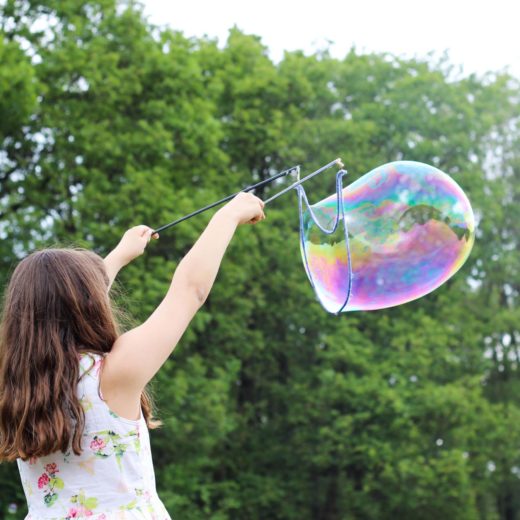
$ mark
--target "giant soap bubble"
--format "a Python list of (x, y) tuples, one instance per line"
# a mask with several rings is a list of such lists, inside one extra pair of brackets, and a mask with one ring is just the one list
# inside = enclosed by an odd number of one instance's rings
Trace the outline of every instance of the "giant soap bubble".
[(426, 164), (410, 161), (399, 161), (383, 165), (371, 171), (344, 189), (342, 185), (343, 169), (336, 176), (338, 192), (311, 206), (303, 188), (299, 185), (301, 251), (307, 274), (323, 307), (331, 313), (360, 310), (373, 310), (395, 306), (418, 298), (433, 291), (454, 274), (465, 263), (474, 243), (474, 217), (471, 206), (465, 194), (453, 179), (438, 169)]

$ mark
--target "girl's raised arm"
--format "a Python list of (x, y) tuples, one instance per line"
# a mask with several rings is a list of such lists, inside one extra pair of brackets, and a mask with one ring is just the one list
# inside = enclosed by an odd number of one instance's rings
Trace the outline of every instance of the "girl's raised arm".
[(255, 223), (265, 218), (263, 210), (264, 203), (254, 195), (247, 193), (240, 193), (215, 214), (195, 244), (179, 264), (173, 276), (169, 290), (160, 304), (144, 323), (120, 336), (114, 344), (112, 350), (106, 357), (103, 370), (103, 376), (111, 388), (117, 388), (125, 394), (139, 396), (143, 389), (169, 357), (195, 314), (205, 301), (213, 285), (226, 249), (238, 225), (246, 223)]

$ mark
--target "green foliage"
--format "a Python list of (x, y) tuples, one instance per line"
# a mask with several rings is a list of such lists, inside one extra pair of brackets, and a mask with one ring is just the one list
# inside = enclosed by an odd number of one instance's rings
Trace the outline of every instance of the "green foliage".
[(4, 37), (0, 32), (0, 62), (2, 66), (0, 70), (0, 140), (3, 140), (13, 134), (18, 133), (21, 126), (27, 121), (30, 114), (36, 107), (36, 91), (34, 70), (29, 61), (20, 48), (15, 42), (6, 41)]
[[(267, 221), (255, 227), (241, 227), (228, 250), (213, 292), (152, 385), (164, 427), (151, 433), (158, 491), (173, 517), (189, 519), (432, 519), (519, 520), (520, 437), (519, 318), (520, 265), (518, 258), (520, 183), (519, 83), (511, 77), (493, 74), (456, 79), (447, 61), (404, 60), (388, 55), (349, 53), (340, 61), (323, 52), (309, 57), (295, 51), (274, 65), (260, 40), (233, 28), (223, 49), (209, 39), (189, 39), (176, 32), (150, 27), (135, 3), (6, 1), (0, 15), (0, 216), (0, 277), (4, 282), (17, 259), (39, 245), (76, 243), (106, 255), (127, 227), (140, 223), (158, 226), (253, 182), (300, 162), (307, 172), (341, 155), (353, 180), (384, 162), (405, 158), (433, 164), (450, 174), (469, 195), (478, 216), (478, 237), (473, 253), (461, 272), (437, 291), (413, 303), (377, 312), (330, 316), (317, 303), (299, 259), (297, 197), (291, 193), (267, 208)], [(211, 217), (206, 213), (162, 234), (146, 253), (121, 273), (117, 301), (141, 321), (150, 314), (167, 290), (174, 269)], [(14, 464), (0, 466), (0, 512), (15, 502), (20, 509), (6, 518), (24, 518), (24, 498)], [(323, 176), (308, 183), (314, 201), (333, 190), (333, 179)], [(280, 186), (267, 187), (259, 194), (265, 197)]]

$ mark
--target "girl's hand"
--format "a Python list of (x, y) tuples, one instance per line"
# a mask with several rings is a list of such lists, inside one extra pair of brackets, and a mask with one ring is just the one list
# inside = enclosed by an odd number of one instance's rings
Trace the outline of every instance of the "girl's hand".
[(229, 202), (220, 210), (218, 210), (233, 218), (238, 225), (247, 223), (254, 224), (266, 218), (263, 209), (265, 204), (262, 200), (250, 193), (240, 192)]
[(153, 229), (145, 225), (138, 225), (127, 230), (124, 234), (119, 243), (113, 251), (124, 266), (143, 253), (151, 238), (158, 239), (159, 235), (156, 233), (152, 235)]

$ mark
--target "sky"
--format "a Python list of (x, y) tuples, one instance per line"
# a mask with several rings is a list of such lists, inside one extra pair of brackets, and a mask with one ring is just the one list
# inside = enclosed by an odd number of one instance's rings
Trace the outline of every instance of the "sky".
[(264, 0), (260, 1), (234, 0), (141, 0), (150, 22), (182, 31), (187, 36), (204, 36), (217, 37), (221, 45), (225, 43), (229, 29), (235, 25), (246, 33), (258, 35), (269, 49), (269, 56), (276, 62), (283, 58), (284, 50), (301, 50), (309, 54), (328, 47), (332, 56), (342, 58), (354, 46), (358, 52), (388, 52), (397, 56), (423, 58), (433, 51), (433, 57), (439, 57), (447, 50), (451, 62), (462, 75), (506, 70), (520, 78), (520, 0), (436, 0), (432, 1), (390, 0), (299, 0)]

